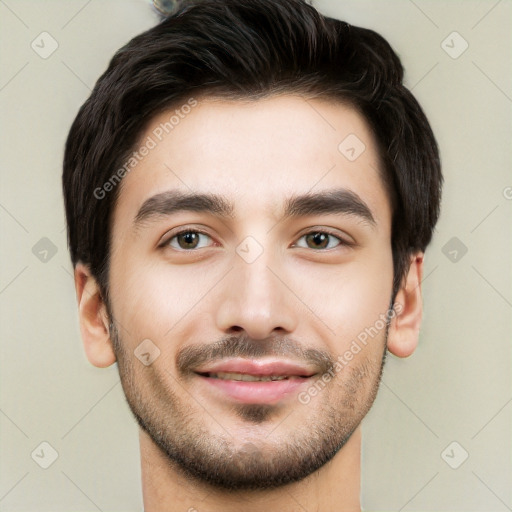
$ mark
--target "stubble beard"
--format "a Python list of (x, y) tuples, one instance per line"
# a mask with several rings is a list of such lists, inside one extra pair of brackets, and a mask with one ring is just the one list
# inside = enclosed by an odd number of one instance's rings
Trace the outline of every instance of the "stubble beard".
[[(111, 322), (111, 338), (116, 352), (120, 378), (128, 404), (137, 422), (167, 459), (170, 466), (185, 477), (218, 489), (234, 491), (274, 489), (306, 478), (330, 461), (347, 442), (370, 408), (376, 396), (382, 375), (386, 357), (389, 325), (386, 326), (383, 352), (379, 364), (366, 357), (356, 366), (343, 369), (312, 401), (322, 400), (322, 407), (317, 407), (311, 415), (308, 407), (297, 400), (289, 412), (278, 405), (238, 404), (231, 406), (230, 415), (246, 426), (243, 440), (231, 433), (226, 425), (231, 419), (217, 413), (200, 404), (175, 377), (165, 370), (166, 382), (151, 375), (144, 381), (143, 367), (136, 368), (137, 359), (127, 352), (114, 322)], [(288, 422), (298, 413), (305, 419), (291, 428)]]

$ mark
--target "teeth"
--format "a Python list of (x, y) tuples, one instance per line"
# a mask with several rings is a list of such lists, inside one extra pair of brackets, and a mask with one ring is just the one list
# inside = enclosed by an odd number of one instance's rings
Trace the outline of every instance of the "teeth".
[(225, 380), (248, 381), (263, 381), (261, 382), (271, 381), (284, 380), (290, 378), (287, 376), (279, 376), (275, 375), (269, 376), (257, 376), (239, 373), (223, 372), (219, 372), (217, 373), (210, 373), (207, 375), (211, 378), (216, 378)]

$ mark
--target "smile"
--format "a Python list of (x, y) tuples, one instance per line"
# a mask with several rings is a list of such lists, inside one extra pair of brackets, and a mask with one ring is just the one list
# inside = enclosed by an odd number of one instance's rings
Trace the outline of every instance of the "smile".
[(226, 380), (230, 380), (252, 382), (256, 382), (258, 381), (263, 382), (283, 380), (291, 379), (304, 378), (308, 377), (293, 376), (287, 375), (253, 375), (240, 373), (230, 372), (219, 372), (217, 373), (211, 373), (201, 374), (204, 376), (211, 378)]
[(307, 386), (310, 382), (310, 378), (316, 374), (313, 369), (293, 361), (286, 361), (273, 359), (259, 360), (252, 360), (236, 358), (211, 363), (206, 367), (196, 369), (194, 373), (200, 378), (200, 382), (204, 383), (206, 392), (210, 393), (224, 401), (228, 400), (248, 404), (275, 404), (288, 398), (301, 391), (302, 386)]

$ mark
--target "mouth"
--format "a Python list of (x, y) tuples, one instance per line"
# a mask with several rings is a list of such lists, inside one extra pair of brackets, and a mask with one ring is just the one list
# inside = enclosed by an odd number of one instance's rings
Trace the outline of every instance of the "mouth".
[(199, 368), (194, 372), (207, 387), (207, 392), (211, 392), (219, 398), (247, 404), (275, 404), (299, 392), (301, 387), (309, 385), (311, 379), (315, 374), (311, 369), (292, 362), (271, 360), (262, 361), (237, 359), (222, 361), (207, 368)]
[(265, 382), (282, 380), (299, 379), (309, 378), (305, 376), (287, 375), (254, 375), (242, 373), (230, 372), (219, 372), (215, 373), (211, 372), (205, 373), (199, 373), (201, 376), (215, 379), (228, 380), (242, 381), (247, 382)]

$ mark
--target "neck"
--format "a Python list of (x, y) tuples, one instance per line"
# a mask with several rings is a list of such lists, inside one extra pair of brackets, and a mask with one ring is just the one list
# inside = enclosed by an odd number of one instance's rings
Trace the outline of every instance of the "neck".
[(179, 472), (145, 432), (140, 431), (142, 486), (145, 512), (236, 512), (252, 512), (264, 510), (278, 510), (282, 512), (290, 512), (298, 510), (315, 510), (319, 512), (329, 512), (333, 510), (340, 512), (360, 512), (360, 473), (361, 427), (358, 427), (349, 440), (330, 462), (304, 480), (275, 489), (262, 491), (232, 491), (220, 490), (198, 481), (188, 479)]

